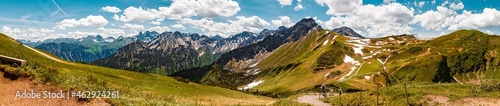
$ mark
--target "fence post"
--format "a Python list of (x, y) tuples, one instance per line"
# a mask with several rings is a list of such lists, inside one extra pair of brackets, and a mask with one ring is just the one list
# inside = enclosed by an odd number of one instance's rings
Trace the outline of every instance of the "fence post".
[(406, 82), (404, 84), (405, 93), (407, 105), (410, 105), (408, 97), (407, 89)]

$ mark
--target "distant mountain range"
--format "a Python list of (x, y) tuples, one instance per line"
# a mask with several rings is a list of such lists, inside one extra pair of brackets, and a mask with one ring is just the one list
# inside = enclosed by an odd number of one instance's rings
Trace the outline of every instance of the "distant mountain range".
[(125, 69), (149, 73), (155, 73), (168, 75), (181, 70), (208, 65), (219, 59), (220, 55), (232, 50), (256, 43), (268, 36), (277, 32), (279, 30), (273, 30), (264, 29), (260, 33), (244, 32), (233, 35), (227, 38), (211, 37), (194, 33), (189, 34), (176, 31), (177, 32), (165, 32), (159, 35), (150, 42), (134, 42), (120, 49), (114, 54), (106, 58), (92, 62), (97, 65), (115, 68)]
[(107, 57), (116, 52), (120, 48), (135, 41), (148, 42), (152, 39), (158, 35), (158, 33), (154, 31), (146, 31), (145, 33), (141, 32), (137, 35), (132, 37), (123, 37), (121, 36), (117, 38), (111, 37), (104, 38), (100, 35), (94, 36), (89, 36), (75, 39), (71, 38), (67, 38), (47, 39), (48, 40), (34, 42), (25, 40), (17, 40), (26, 45), (40, 49), (46, 51), (62, 58), (66, 60), (77, 62), (91, 62), (102, 58)]
[[(249, 32), (247, 31), (224, 38), (219, 36), (210, 37), (194, 33), (168, 32), (160, 33), (152, 31), (141, 32), (135, 36), (131, 37), (123, 37), (121, 36), (117, 38), (111, 37), (104, 38), (99, 35), (75, 39), (71, 38), (48, 39), (41, 42), (33, 42), (25, 40), (18, 40), (19, 42), (48, 52), (67, 60), (83, 62), (109, 67), (148, 73), (156, 73), (165, 75), (169, 75), (179, 71), (209, 65), (215, 62), (221, 64), (235, 59), (249, 62), (241, 65), (248, 67), (263, 58), (275, 49), (284, 44), (298, 40), (303, 36), (308, 34), (311, 28), (315, 28), (315, 30), (323, 30), (320, 26), (315, 23), (313, 19), (308, 19), (300, 22), (292, 28), (287, 28), (282, 26), (275, 30), (264, 29), (258, 33)], [(346, 26), (332, 30), (338, 33), (353, 37), (365, 38)], [(225, 69), (240, 70), (245, 69), (234, 66), (224, 66)], [(252, 59), (256, 57), (260, 59)]]

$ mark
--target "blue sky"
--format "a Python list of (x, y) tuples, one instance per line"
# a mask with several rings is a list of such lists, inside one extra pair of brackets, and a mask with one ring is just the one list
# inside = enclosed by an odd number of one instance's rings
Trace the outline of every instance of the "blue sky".
[(1, 32), (6, 34), (16, 39), (43, 40), (50, 38), (77, 38), (89, 35), (101, 35), (105, 37), (131, 36), (135, 35), (140, 31), (152, 30), (159, 31), (179, 31), (187, 33), (198, 33), (211, 36), (218, 35), (226, 37), (244, 31), (258, 32), (265, 28), (270, 29), (275, 29), (280, 26), (291, 26), (302, 18), (309, 17), (314, 18), (323, 28), (331, 29), (343, 26), (348, 26), (364, 36), (371, 37), (379, 37), (400, 34), (417, 34), (423, 38), (437, 37), (459, 29), (477, 29), (489, 34), (500, 34), (500, 0), (494, 0), (1, 0), (0, 5), (0, 22)]

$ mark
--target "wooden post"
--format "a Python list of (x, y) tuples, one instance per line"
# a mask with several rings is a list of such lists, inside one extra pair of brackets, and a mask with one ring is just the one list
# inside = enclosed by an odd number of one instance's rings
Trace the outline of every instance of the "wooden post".
[(376, 106), (378, 106), (379, 100), (379, 85), (377, 84), (376, 96), (377, 94), (376, 102)]
[(407, 89), (406, 86), (407, 88), (406, 83), (405, 81), (404, 85), (405, 93), (407, 104), (408, 105), (410, 105), (408, 97)]

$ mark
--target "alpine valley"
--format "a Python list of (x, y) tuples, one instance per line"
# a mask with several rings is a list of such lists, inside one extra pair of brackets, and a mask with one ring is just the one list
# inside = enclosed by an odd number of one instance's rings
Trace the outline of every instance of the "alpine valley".
[[(113, 88), (132, 92), (135, 89), (145, 90), (150, 88), (143, 86), (128, 88), (125, 83), (114, 78), (118, 78), (153, 84), (148, 86), (178, 86), (171, 83), (171, 78), (181, 82), (182, 87), (195, 87), (204, 91), (216, 90), (216, 93), (200, 94), (203, 102), (207, 102), (205, 97), (211, 98), (207, 95), (218, 95), (216, 99), (209, 99), (216, 101), (233, 97), (220, 96), (221, 92), (230, 91), (230, 95), (242, 93), (242, 96), (234, 99), (251, 98), (249, 102), (264, 104), (285, 105), (305, 105), (296, 101), (310, 94), (306, 92), (316, 92), (320, 86), (324, 85), (328, 88), (346, 91), (342, 102), (335, 96), (322, 99), (333, 105), (345, 104), (352, 105), (374, 105), (378, 104), (401, 105), (407, 104), (416, 105), (430, 104), (433, 100), (423, 99), (443, 95), (459, 99), (474, 97), (497, 98), (500, 73), (496, 72), (500, 67), (500, 37), (495, 35), (489, 35), (476, 30), (460, 30), (432, 39), (420, 39), (411, 34), (391, 35), (379, 38), (367, 38), (362, 36), (349, 27), (342, 27), (330, 30), (322, 28), (313, 18), (304, 18), (291, 27), (281, 27), (275, 30), (263, 29), (259, 34), (247, 31), (224, 38), (217, 36), (211, 37), (194, 33), (147, 31), (132, 37), (104, 38), (98, 35), (77, 39), (53, 39), (42, 42), (31, 42), (23, 40), (17, 40), (22, 43), (38, 48), (70, 61), (91, 62), (86, 64), (76, 63), (65, 63), (61, 66), (45, 67), (51, 75), (52, 70), (65, 70), (61, 74), (73, 75), (64, 67), (73, 65), (85, 70), (89, 67), (103, 71), (95, 71), (86, 80), (105, 82), (107, 78), (119, 84), (105, 83), (114, 86), (120, 86)], [(358, 92), (362, 95), (370, 94), (365, 100), (375, 100), (375, 95), (380, 95), (383, 102), (374, 103), (358, 101), (358, 94), (352, 92)], [(201, 98), (183, 97), (184, 102), (191, 105)], [(136, 100), (111, 99), (112, 103), (119, 104), (131, 102)], [(41, 73), (49, 81), (60, 81), (66, 77), (48, 77)], [(151, 88), (154, 94), (162, 94), (161, 89)], [(23, 73), (31, 74), (31, 68), (27, 68)], [(155, 100), (162, 100), (162, 97), (150, 96)], [(403, 91), (407, 84), (411, 85), (408, 91)], [(140, 78), (135, 76), (143, 76), (146, 80), (134, 80)], [(44, 59), (39, 64), (44, 64), (50, 60)], [(233, 105), (236, 103), (232, 102), (219, 105)], [(156, 85), (163, 81), (169, 84), (161, 85)], [(203, 87), (218, 86), (208, 90)], [(178, 91), (173, 96), (184, 95)], [(92, 65), (97, 65), (116, 69), (110, 69)], [(117, 69), (123, 69), (136, 72), (121, 71)], [(76, 88), (82, 89), (86, 87), (82, 85)], [(175, 100), (168, 103), (180, 103)], [(405, 100), (403, 95), (410, 95)], [(116, 74), (115, 72), (133, 74)], [(102, 87), (95, 85), (88, 85), (92, 87)], [(141, 94), (149, 94), (142, 92), (133, 92)], [(67, 82), (56, 82), (61, 85)], [(235, 94), (235, 90), (242, 91)], [(261, 96), (273, 97), (273, 99)], [(135, 94), (126, 93), (130, 96)], [(201, 84), (197, 85), (189, 82)], [(380, 86), (383, 90), (379, 91)]]

